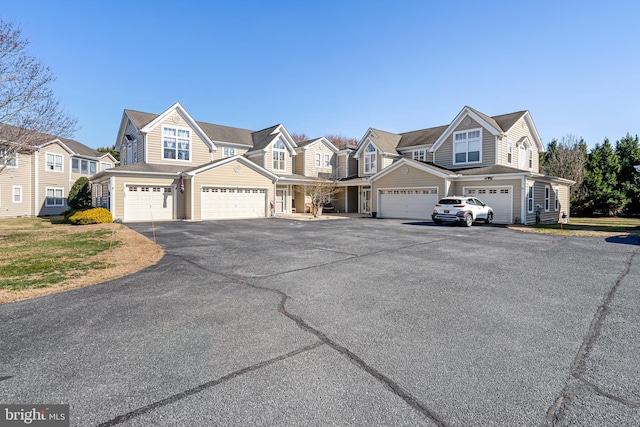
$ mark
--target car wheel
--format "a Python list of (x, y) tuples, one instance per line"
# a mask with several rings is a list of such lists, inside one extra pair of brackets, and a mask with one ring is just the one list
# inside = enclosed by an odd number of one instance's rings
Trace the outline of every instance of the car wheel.
[(466, 214), (464, 218), (464, 223), (462, 224), (466, 227), (470, 227), (473, 223), (473, 218), (471, 214)]
[(434, 219), (434, 223), (439, 225), (442, 224), (442, 220), (438, 219)]
[(493, 213), (491, 212), (489, 212), (486, 219), (485, 218), (485, 223), (487, 224), (491, 224), (493, 221)]

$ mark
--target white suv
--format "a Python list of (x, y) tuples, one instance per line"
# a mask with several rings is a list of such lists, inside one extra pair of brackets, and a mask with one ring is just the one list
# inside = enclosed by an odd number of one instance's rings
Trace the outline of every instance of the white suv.
[(459, 196), (451, 196), (442, 199), (436, 204), (432, 214), (432, 219), (436, 224), (440, 224), (444, 221), (461, 223), (467, 227), (471, 226), (474, 221), (482, 219), (488, 224), (493, 222), (493, 209), (478, 199), (473, 197)]

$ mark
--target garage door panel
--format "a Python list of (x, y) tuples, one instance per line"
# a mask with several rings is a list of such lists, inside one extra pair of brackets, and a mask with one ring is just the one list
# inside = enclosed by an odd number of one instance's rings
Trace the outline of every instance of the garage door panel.
[(124, 210), (124, 221), (141, 221), (164, 220), (169, 220), (173, 219), (174, 204), (173, 187), (146, 186), (142, 185), (128, 185), (125, 187)]
[(430, 219), (432, 211), (438, 199), (438, 190), (435, 188), (414, 188), (410, 189), (404, 188), (398, 189), (383, 189), (379, 190), (379, 207), (378, 209), (380, 217), (415, 219)]
[(506, 224), (513, 222), (513, 189), (510, 187), (466, 187), (464, 190), (464, 195), (476, 197), (491, 207), (494, 212), (494, 222)]
[(266, 190), (250, 188), (246, 189), (215, 187), (203, 187), (201, 193), (201, 218), (204, 220), (209, 219), (260, 218), (266, 216)]

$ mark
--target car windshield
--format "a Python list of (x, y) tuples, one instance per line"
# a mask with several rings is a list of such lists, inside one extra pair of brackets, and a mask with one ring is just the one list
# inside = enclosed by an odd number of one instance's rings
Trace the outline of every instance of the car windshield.
[(455, 205), (460, 204), (462, 203), (460, 199), (452, 199), (448, 198), (446, 199), (442, 199), (438, 202), (439, 204), (448, 205)]

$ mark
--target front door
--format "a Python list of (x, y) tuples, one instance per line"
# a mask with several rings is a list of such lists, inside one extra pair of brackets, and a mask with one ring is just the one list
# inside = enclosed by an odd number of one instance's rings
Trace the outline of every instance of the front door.
[(286, 190), (276, 190), (276, 194), (275, 211), (277, 213), (284, 213), (286, 207), (285, 203), (286, 197)]
[(361, 213), (370, 213), (371, 209), (370, 207), (371, 203), (371, 190), (369, 189), (366, 189), (362, 190), (362, 196)]

